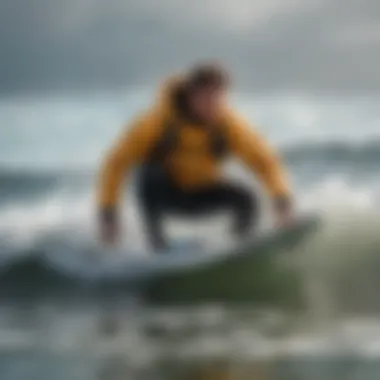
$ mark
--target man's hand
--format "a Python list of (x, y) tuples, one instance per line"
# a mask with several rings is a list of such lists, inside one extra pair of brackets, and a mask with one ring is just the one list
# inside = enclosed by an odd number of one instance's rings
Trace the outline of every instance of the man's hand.
[(275, 207), (275, 223), (277, 228), (280, 228), (285, 227), (289, 225), (293, 222), (294, 222), (294, 213), (292, 205), (289, 199), (280, 199), (276, 200)]
[(285, 227), (290, 225), (293, 221), (294, 223), (294, 215), (292, 211), (290, 210), (287, 210), (283, 211), (277, 211), (276, 214), (276, 226), (279, 228)]
[(115, 224), (103, 222), (101, 222), (100, 229), (100, 235), (102, 243), (109, 245), (116, 245), (118, 241), (119, 237), (119, 227)]
[(100, 236), (101, 242), (107, 245), (117, 245), (119, 238), (119, 224), (114, 210), (103, 210), (100, 215), (100, 222), (99, 220), (100, 228)]

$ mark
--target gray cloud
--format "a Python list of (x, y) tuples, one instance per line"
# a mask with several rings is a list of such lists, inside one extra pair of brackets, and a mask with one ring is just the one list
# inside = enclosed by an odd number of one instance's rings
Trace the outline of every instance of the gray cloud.
[(238, 84), (255, 91), (285, 90), (326, 91), (380, 91), (380, 3), (376, 0), (200, 0), (185, 1), (163, 0), (0, 0), (0, 91), (4, 94), (31, 91), (84, 91), (123, 88), (129, 85), (147, 85), (174, 70), (200, 59), (216, 58), (224, 61), (234, 69)]

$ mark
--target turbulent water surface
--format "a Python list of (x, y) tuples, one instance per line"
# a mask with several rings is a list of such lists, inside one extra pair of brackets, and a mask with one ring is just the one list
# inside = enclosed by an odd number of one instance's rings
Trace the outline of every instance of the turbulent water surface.
[[(278, 145), (289, 168), (300, 210), (316, 210), (323, 218), (322, 228), (304, 244), (293, 251), (285, 252), (278, 264), (296, 269), (304, 302), (302, 310), (271, 304), (229, 305), (217, 303), (188, 306), (159, 306), (149, 304), (138, 289), (128, 283), (127, 262), (144, 250), (145, 245), (133, 185), (126, 196), (124, 222), (126, 227), (120, 255), (93, 257), (94, 250), (100, 250), (96, 238), (94, 195), (96, 165), (101, 154), (114, 137), (123, 120), (132, 112), (131, 105), (137, 106), (143, 97), (128, 97), (129, 108), (120, 100), (53, 100), (29, 101), (8, 100), (1, 103), (0, 122), (13, 128), (0, 129), (0, 159), (3, 164), (0, 173), (0, 379), (165, 379), (169, 378), (296, 379), (378, 379), (380, 371), (380, 302), (378, 296), (380, 288), (380, 221), (378, 211), (380, 148), (380, 115), (377, 99), (316, 99), (292, 96), (259, 99), (239, 98), (237, 104)], [(226, 221), (223, 215), (191, 225), (182, 220), (168, 221), (168, 232), (179, 238), (193, 235), (211, 244), (218, 244), (225, 235)], [(226, 164), (226, 175), (251, 184), (249, 174), (234, 162)], [(108, 279), (100, 284), (98, 277), (106, 274)]]

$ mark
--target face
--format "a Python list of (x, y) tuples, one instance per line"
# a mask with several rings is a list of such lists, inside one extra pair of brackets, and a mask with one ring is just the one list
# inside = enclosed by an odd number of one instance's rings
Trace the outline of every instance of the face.
[(212, 122), (218, 114), (221, 107), (224, 102), (225, 98), (225, 90), (208, 87), (206, 88), (198, 89), (191, 95), (189, 100), (191, 109), (194, 114), (203, 120)]

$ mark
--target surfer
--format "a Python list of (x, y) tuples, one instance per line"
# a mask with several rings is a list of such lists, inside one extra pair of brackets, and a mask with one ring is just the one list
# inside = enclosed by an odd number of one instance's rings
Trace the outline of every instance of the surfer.
[(221, 165), (225, 158), (232, 156), (238, 158), (256, 174), (270, 194), (276, 218), (279, 225), (285, 224), (291, 219), (292, 205), (289, 186), (283, 166), (276, 154), (259, 134), (228, 106), (226, 98), (229, 88), (229, 76), (220, 66), (211, 64), (201, 64), (178, 76), (170, 79), (162, 88), (159, 99), (148, 110), (137, 117), (126, 129), (107, 155), (102, 166), (98, 188), (101, 237), (103, 241), (111, 244), (116, 243), (120, 232), (119, 209), (118, 205), (125, 175), (138, 165), (137, 189), (141, 212), (150, 242), (155, 249), (164, 249), (168, 244), (163, 232), (162, 219), (166, 214), (177, 213), (188, 216), (207, 214), (220, 210), (230, 211), (234, 217), (233, 231), (237, 236), (242, 236), (253, 230), (259, 211), (259, 201), (252, 191), (242, 185), (221, 178), (220, 173)]

